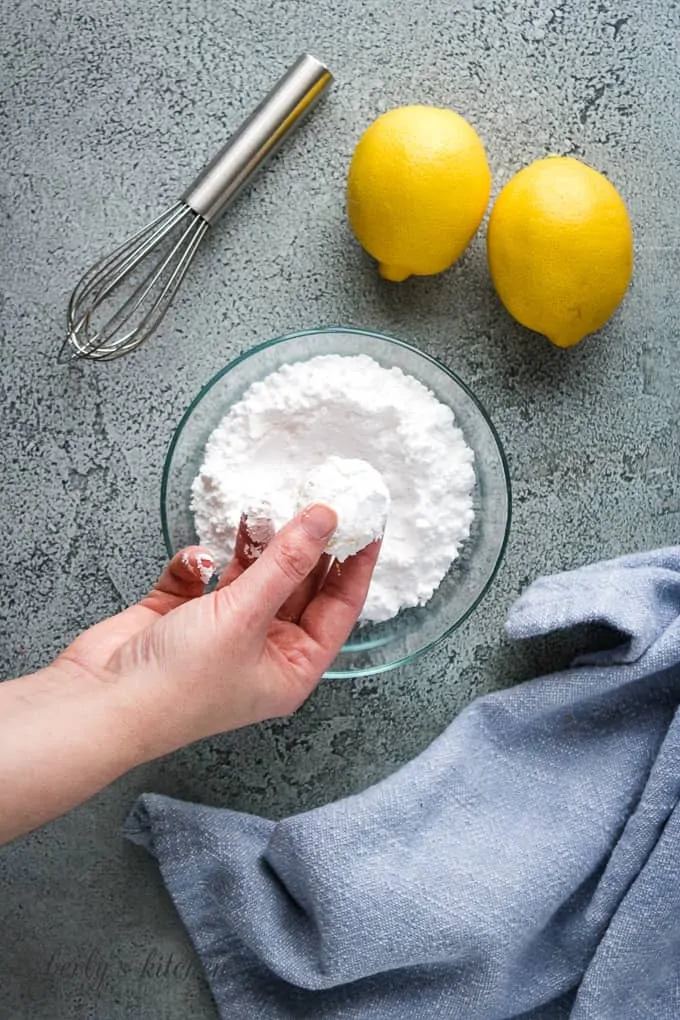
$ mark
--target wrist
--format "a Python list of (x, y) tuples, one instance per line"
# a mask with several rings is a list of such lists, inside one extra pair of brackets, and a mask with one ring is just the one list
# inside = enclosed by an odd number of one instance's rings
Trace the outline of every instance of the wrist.
[(138, 670), (133, 668), (123, 670), (117, 679), (114, 700), (120, 727), (128, 734), (129, 743), (139, 764), (153, 760), (175, 751), (198, 738), (200, 734), (189, 733), (191, 713), (188, 706), (183, 703), (182, 692), (175, 689), (168, 682), (168, 678), (146, 669)]
[(120, 775), (133, 768), (165, 753), (147, 703), (149, 699), (141, 696), (141, 687), (129, 682), (127, 677), (106, 669), (94, 669), (89, 664), (76, 660), (67, 653), (62, 655), (42, 671), (46, 683), (58, 685), (61, 703), (66, 707), (71, 700), (74, 713), (99, 736), (103, 749), (110, 749), (110, 767)]

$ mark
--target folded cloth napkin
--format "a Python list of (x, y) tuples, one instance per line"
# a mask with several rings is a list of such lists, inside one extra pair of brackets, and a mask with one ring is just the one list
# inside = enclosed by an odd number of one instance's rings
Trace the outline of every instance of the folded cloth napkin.
[(325, 1020), (507, 1020), (512, 1017), (587, 1020), (659, 1020), (680, 1017), (680, 809), (680, 728), (675, 712), (680, 696), (680, 547), (623, 558), (537, 581), (516, 604), (507, 623), (511, 637), (525, 638), (587, 622), (606, 624), (622, 635), (620, 647), (579, 659), (571, 669), (483, 697), (471, 704), (423, 754), (386, 780), (356, 796), (277, 823), (249, 815), (150, 795), (140, 796), (125, 826), (128, 838), (146, 847), (158, 860), (166, 884), (200, 956), (223, 1020), (310, 1018)]

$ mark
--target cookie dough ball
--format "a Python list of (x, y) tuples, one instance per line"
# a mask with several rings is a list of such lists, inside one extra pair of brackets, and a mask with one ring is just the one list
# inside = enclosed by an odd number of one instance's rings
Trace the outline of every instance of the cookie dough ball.
[(300, 488), (298, 500), (298, 511), (313, 503), (322, 503), (332, 508), (338, 516), (338, 526), (327, 547), (327, 552), (341, 562), (383, 535), (390, 503), (390, 494), (381, 474), (366, 461), (331, 456), (313, 470)]

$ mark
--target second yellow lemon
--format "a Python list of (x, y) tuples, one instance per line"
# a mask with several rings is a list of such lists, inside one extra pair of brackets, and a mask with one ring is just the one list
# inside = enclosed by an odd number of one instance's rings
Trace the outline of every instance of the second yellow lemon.
[(351, 225), (360, 243), (378, 261), (380, 274), (388, 280), (401, 281), (412, 275), (432, 275), (447, 269), (464, 251), (482, 220), (490, 196), (491, 176), (482, 142), (468, 122), (451, 110), (425, 106), (409, 106), (391, 110), (371, 124), (358, 143), (350, 167), (348, 182), (348, 213)]
[(622, 300), (631, 277), (633, 254), (632, 228), (624, 202), (614, 186), (603, 175), (575, 158), (554, 156), (538, 160), (516, 174), (502, 190), (491, 213), (487, 238), (489, 265), (495, 287), (506, 308), (520, 323), (544, 335), (559, 347), (570, 347), (605, 324)]

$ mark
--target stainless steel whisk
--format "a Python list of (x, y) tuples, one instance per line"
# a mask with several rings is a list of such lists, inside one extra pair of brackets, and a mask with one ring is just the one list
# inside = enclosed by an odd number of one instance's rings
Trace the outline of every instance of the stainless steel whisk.
[(309, 111), (333, 79), (329, 70), (313, 56), (306, 54), (300, 57), (185, 192), (181, 199), (87, 271), (75, 288), (68, 307), (68, 332), (58, 360), (85, 358), (93, 360), (112, 360), (136, 348), (160, 324), (205, 234), (265, 160)]

